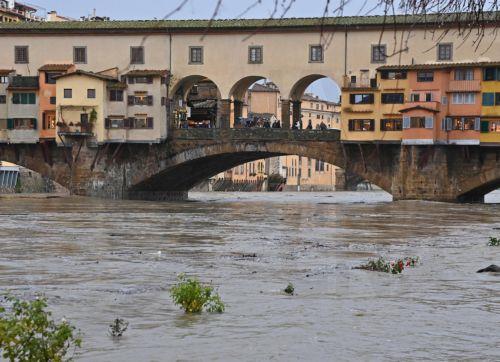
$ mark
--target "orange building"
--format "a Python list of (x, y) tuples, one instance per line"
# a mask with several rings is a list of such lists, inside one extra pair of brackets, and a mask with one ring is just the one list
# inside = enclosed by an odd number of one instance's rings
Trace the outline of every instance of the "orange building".
[(56, 77), (75, 70), (75, 66), (71, 64), (47, 64), (39, 69), (39, 115), (38, 119), (41, 120), (40, 139), (50, 139), (54, 140), (56, 137)]

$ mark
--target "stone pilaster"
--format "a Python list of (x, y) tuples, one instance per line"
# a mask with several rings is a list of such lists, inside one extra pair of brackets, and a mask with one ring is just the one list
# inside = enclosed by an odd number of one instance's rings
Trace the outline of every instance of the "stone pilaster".
[(291, 101), (289, 100), (282, 99), (281, 102), (281, 124), (282, 128), (287, 129), (291, 128), (290, 127), (290, 120), (291, 114), (290, 109), (291, 105)]
[(229, 99), (222, 99), (218, 101), (217, 114), (217, 128), (228, 129), (230, 128), (230, 120), (231, 104), (231, 100)]

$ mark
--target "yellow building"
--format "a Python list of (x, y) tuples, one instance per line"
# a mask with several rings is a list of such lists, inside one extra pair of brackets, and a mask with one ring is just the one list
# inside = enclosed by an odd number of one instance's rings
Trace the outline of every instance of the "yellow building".
[(341, 101), (342, 107), (342, 140), (347, 141), (363, 141), (400, 142), (402, 135), (402, 115), (399, 111), (403, 108), (408, 96), (409, 86), (406, 71), (390, 67), (381, 68), (375, 77), (370, 79), (367, 72), (362, 72), (358, 75), (352, 75), (344, 79)]
[(481, 85), (482, 95), (482, 103), (481, 126), (480, 140), (481, 144), (500, 145), (500, 64), (492, 64), (483, 68), (483, 72)]

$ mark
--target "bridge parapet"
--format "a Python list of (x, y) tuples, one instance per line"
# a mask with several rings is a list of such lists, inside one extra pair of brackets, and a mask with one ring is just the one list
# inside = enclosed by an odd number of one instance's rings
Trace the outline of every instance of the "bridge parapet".
[(215, 128), (209, 129), (195, 128), (189, 129), (176, 129), (172, 131), (172, 140), (211, 140), (216, 141), (220, 140), (229, 141), (233, 140), (238, 141), (317, 141), (340, 141), (340, 130), (298, 130), (286, 129), (252, 128), (230, 129), (219, 129)]

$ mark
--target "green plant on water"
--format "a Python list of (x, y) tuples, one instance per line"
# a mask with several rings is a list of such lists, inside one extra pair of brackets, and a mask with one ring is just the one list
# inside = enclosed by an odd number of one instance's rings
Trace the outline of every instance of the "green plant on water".
[(363, 264), (355, 268), (356, 269), (368, 270), (389, 273), (395, 274), (399, 274), (403, 272), (406, 267), (412, 267), (416, 266), (419, 262), (419, 257), (406, 257), (402, 259), (398, 259), (394, 261), (387, 261), (384, 257), (380, 257), (375, 260), (370, 260), (365, 264)]
[(288, 283), (287, 287), (284, 290), (285, 293), (289, 295), (293, 295), (294, 293), (294, 285), (292, 283)]
[(171, 287), (170, 291), (173, 302), (181, 307), (187, 313), (199, 313), (204, 310), (208, 312), (216, 312), (221, 313), (225, 311), (225, 306), (217, 292), (215, 291), (213, 286), (200, 283), (196, 278), (188, 278), (183, 274), (178, 275), (178, 283)]
[(489, 239), (488, 246), (500, 246), (500, 238), (498, 238), (490, 237)]
[(24, 301), (8, 295), (5, 300), (9, 307), (0, 306), (0, 356), (9, 361), (49, 361), (54, 362), (69, 361), (73, 359), (66, 355), (71, 351), (81, 347), (81, 339), (76, 329), (65, 320), (60, 323), (53, 322), (50, 312), (46, 310), (47, 302), (45, 298), (38, 298), (32, 301)]
[(125, 331), (127, 330), (129, 323), (123, 319), (119, 318), (115, 319), (113, 323), (109, 325), (109, 333), (112, 337), (117, 338), (122, 337)]

